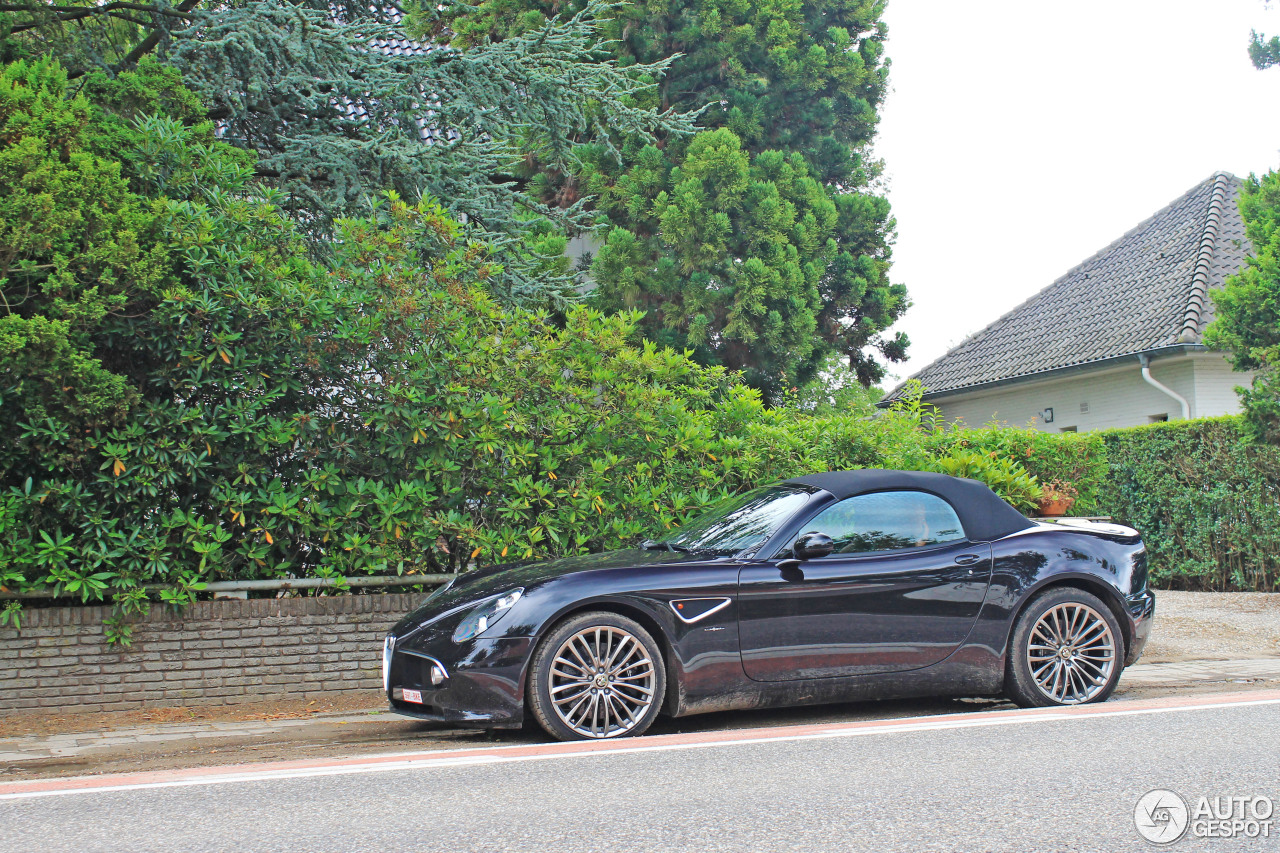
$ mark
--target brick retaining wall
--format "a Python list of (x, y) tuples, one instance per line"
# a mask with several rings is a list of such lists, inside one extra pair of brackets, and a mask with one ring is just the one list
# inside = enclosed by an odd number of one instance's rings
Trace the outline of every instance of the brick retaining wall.
[(312, 698), (340, 691), (368, 691), (375, 700), (381, 685), (381, 642), (390, 626), (422, 599), (421, 593), (200, 601), (181, 611), (153, 603), (149, 615), (133, 620), (132, 646), (108, 645), (102, 621), (111, 615), (111, 607), (28, 608), (22, 612), (23, 628), (0, 627), (0, 712), (56, 708), (65, 711), (104, 711), (170, 704), (229, 704), (281, 698)]

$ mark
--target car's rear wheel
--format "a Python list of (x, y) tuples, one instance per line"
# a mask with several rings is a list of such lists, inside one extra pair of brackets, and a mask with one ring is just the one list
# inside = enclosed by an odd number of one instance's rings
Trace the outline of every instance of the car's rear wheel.
[(601, 611), (579, 614), (559, 624), (540, 644), (532, 665), (529, 704), (536, 721), (552, 736), (560, 740), (601, 739), (638, 735), (647, 730), (659, 713), (666, 687), (666, 676), (658, 643), (638, 622), (615, 613)]
[(1006, 694), (1021, 707), (1037, 707), (1074, 705), (1105, 701), (1115, 689), (1123, 669), (1124, 641), (1120, 626), (1111, 610), (1096, 595), (1071, 587), (1059, 587), (1047, 591), (1036, 597), (1021, 614), (1012, 633), (1006, 672)]

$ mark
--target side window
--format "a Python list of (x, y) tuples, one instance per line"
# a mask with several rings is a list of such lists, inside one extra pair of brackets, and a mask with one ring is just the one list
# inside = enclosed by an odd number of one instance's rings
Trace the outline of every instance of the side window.
[(869, 494), (848, 498), (826, 509), (805, 527), (805, 531), (816, 531), (828, 535), (835, 543), (835, 553), (858, 553), (919, 547), (963, 540), (965, 535), (960, 522), (952, 507), (940, 498), (923, 492), (899, 491)]

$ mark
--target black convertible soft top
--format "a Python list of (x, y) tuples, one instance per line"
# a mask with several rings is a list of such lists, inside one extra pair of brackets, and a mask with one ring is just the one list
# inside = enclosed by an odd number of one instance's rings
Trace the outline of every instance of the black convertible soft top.
[(875, 469), (862, 469), (812, 474), (787, 480), (787, 484), (801, 485), (825, 490), (840, 499), (873, 492), (912, 490), (931, 493), (947, 501), (955, 510), (969, 539), (973, 541), (991, 541), (1035, 525), (981, 482), (938, 473)]

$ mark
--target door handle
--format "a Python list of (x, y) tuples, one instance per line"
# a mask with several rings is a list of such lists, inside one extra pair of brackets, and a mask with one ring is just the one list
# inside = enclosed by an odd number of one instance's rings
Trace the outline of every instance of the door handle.
[(956, 557), (954, 562), (959, 565), (971, 565), (978, 562), (983, 558), (979, 555), (975, 554), (964, 554)]

